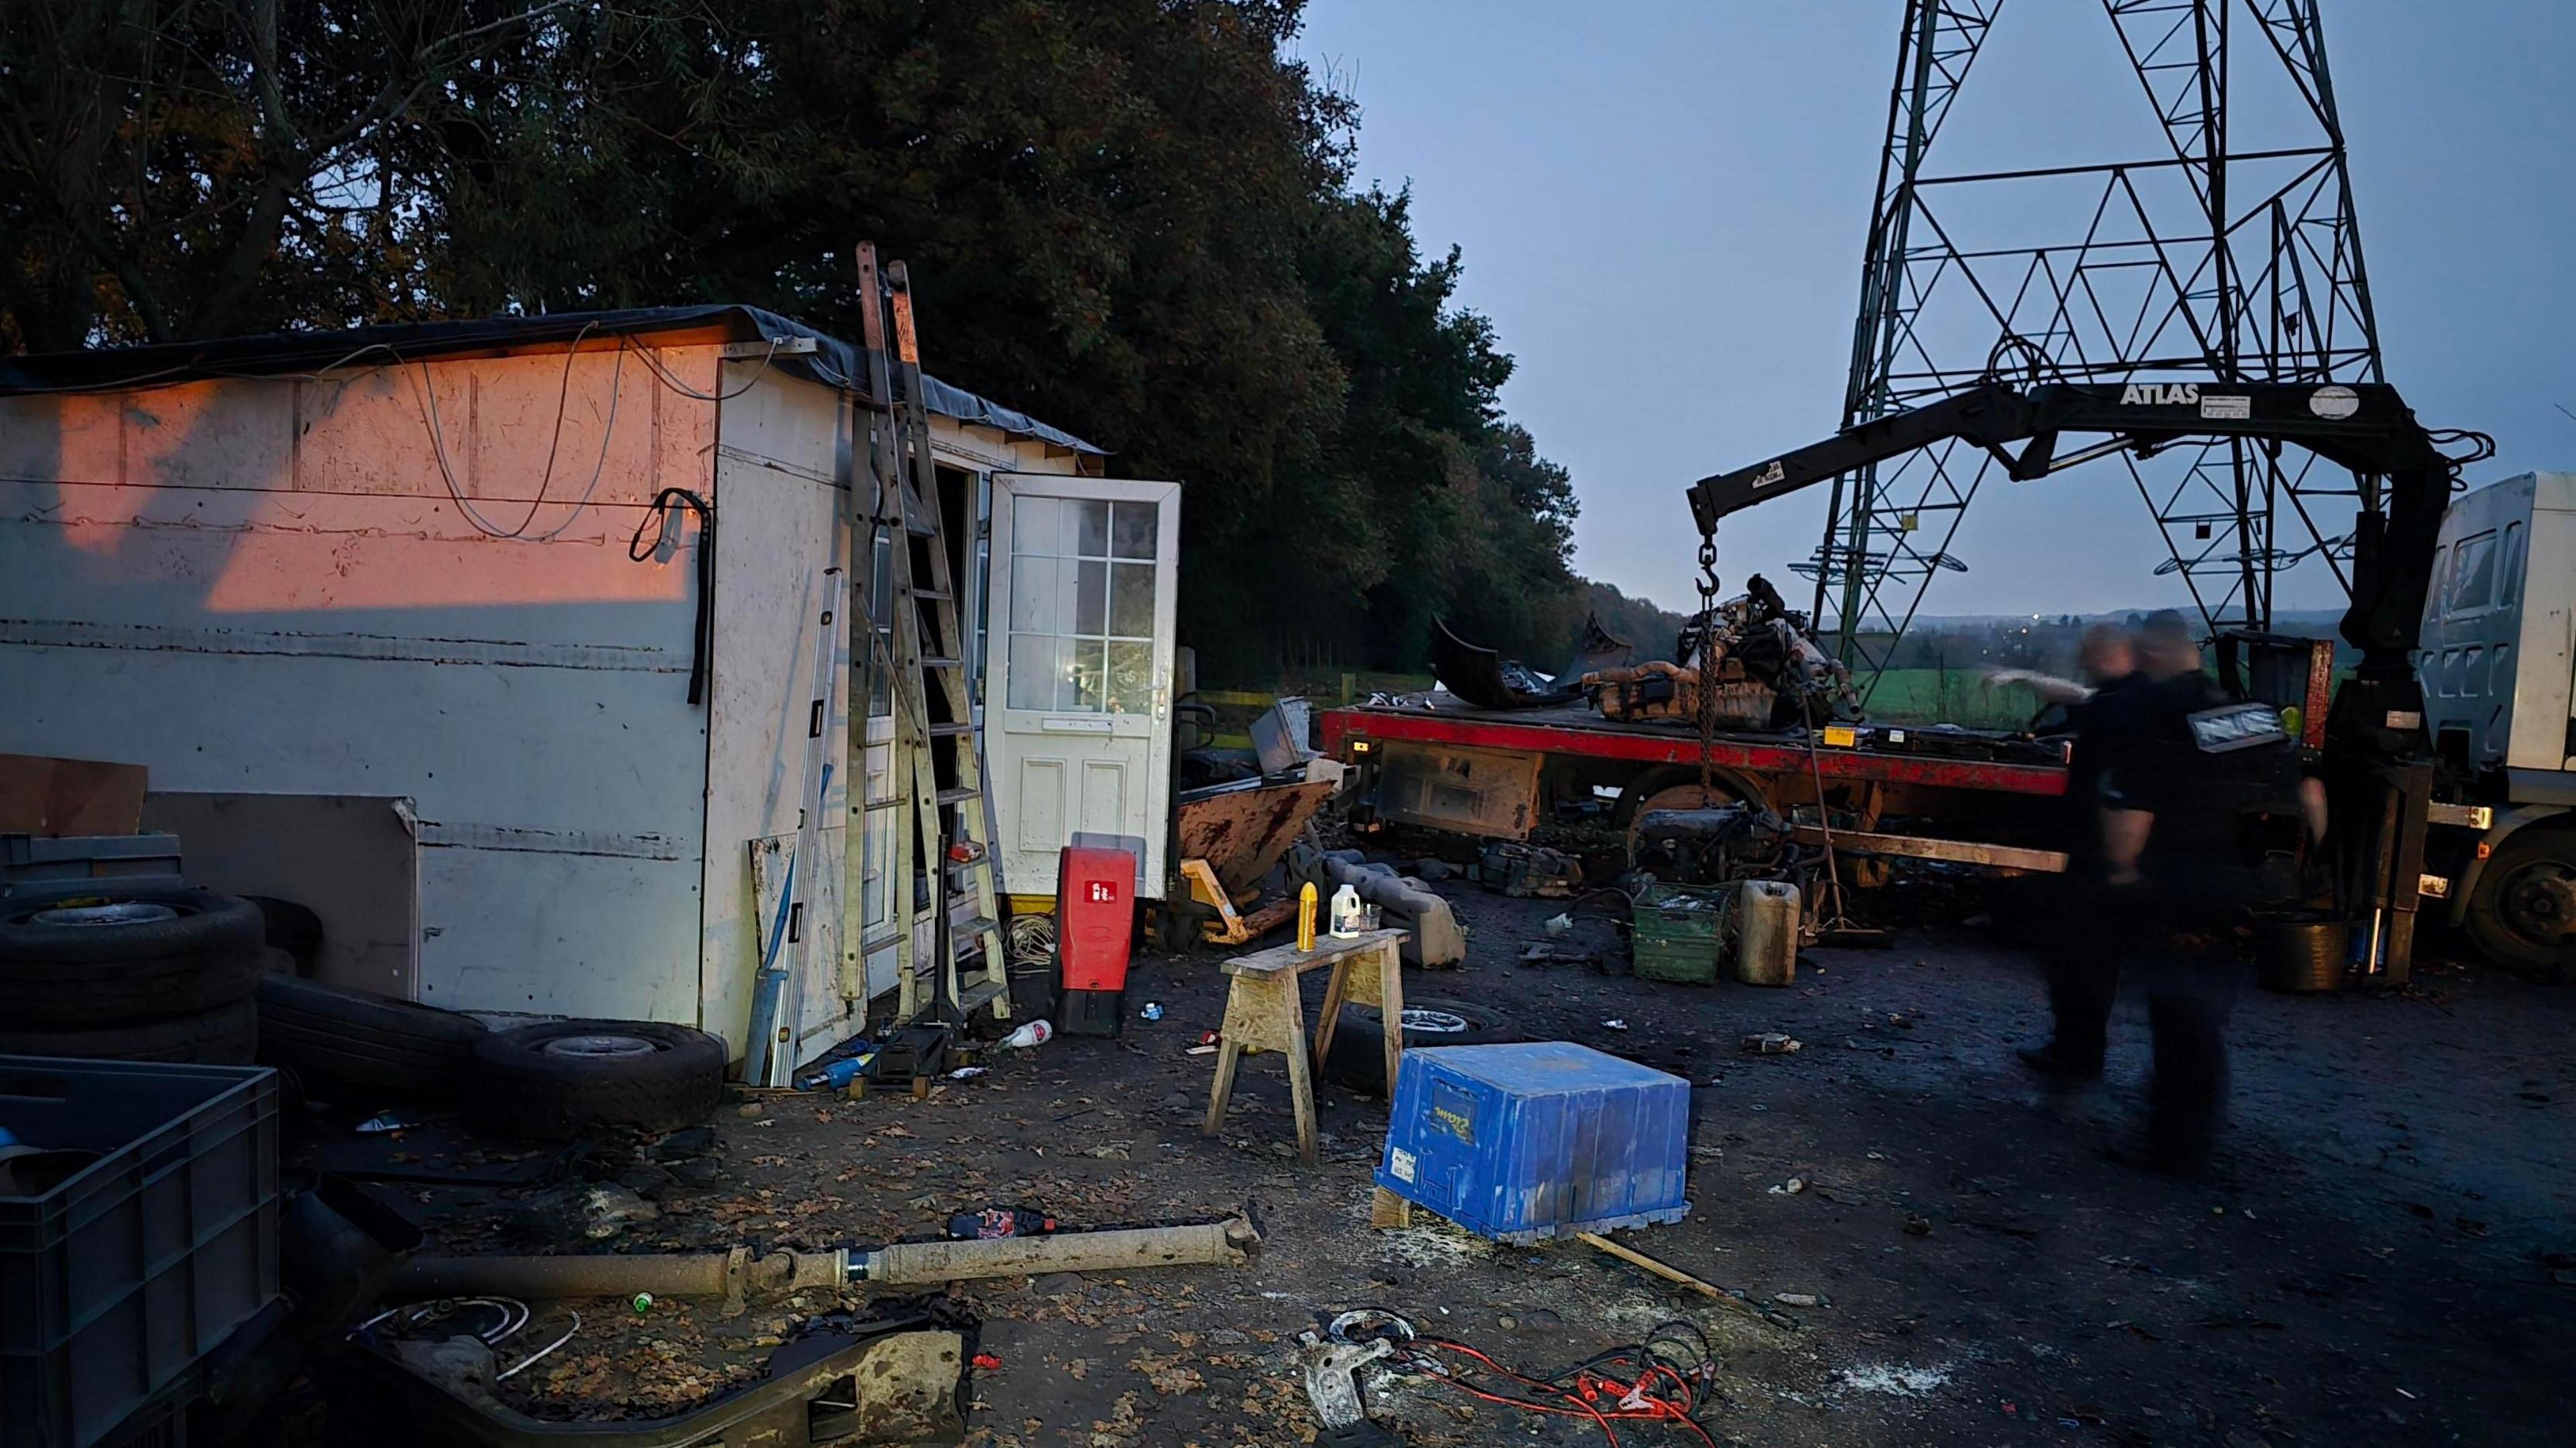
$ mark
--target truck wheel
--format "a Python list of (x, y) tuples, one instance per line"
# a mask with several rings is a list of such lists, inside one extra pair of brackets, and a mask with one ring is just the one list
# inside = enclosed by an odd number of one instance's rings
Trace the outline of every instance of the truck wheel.
[(0, 1032), (0, 1054), (190, 1064), (249, 1065), (254, 1061), (259, 1025), (258, 1007), (254, 1000), (242, 999), (196, 1015), (150, 1021), (54, 1030), (12, 1029)]
[(727, 1052), (723, 1040), (692, 1028), (649, 1021), (568, 1020), (541, 1023), (486, 1037), (477, 1045), (469, 1083), (469, 1109), (483, 1124), (507, 1133), (543, 1139), (568, 1139), (600, 1126), (625, 1125), (660, 1133), (694, 1124), (711, 1115), (723, 1099)]
[[(1371, 1005), (1344, 1006), (1322, 1071), (1326, 1079), (1354, 1091), (1382, 1097), (1388, 1094), (1384, 1063), (1384, 1019), (1378, 1007)], [(1499, 1043), (1517, 1037), (1501, 1015), (1479, 1004), (1436, 997), (1408, 998), (1405, 1010), (1405, 1048)]]
[(2561, 983), (2576, 983), (2576, 830), (2532, 829), (2508, 837), (2495, 851), (2480, 876), (2465, 913), (2466, 929), (2473, 943), (2497, 964)]
[(384, 1100), (451, 1102), (457, 1100), (473, 1062), (474, 1046), (490, 1033), (481, 1021), (460, 1013), (288, 976), (268, 975), (258, 985), (262, 1063), (291, 1069), (325, 1100), (353, 1091)]
[(13, 1028), (56, 1030), (191, 1018), (245, 1000), (259, 977), (265, 928), (259, 908), (245, 900), (193, 888), (121, 886), (102, 880), (13, 898), (0, 907), (0, 1019)]

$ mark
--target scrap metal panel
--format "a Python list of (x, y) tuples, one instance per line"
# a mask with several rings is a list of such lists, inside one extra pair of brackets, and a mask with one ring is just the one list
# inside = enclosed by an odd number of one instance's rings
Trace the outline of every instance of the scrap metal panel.
[(1524, 838), (1539, 817), (1538, 781), (1543, 758), (1534, 752), (1453, 747), (1391, 741), (1378, 751), (1377, 809), (1383, 819), (1476, 835), (1515, 839)]

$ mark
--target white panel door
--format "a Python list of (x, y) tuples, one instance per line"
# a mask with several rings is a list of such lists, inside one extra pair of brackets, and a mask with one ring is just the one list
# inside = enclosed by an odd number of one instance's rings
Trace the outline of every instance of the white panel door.
[(1180, 490), (1178, 484), (1034, 474), (994, 475), (985, 738), (1006, 890), (1024, 895), (1053, 893), (1057, 852), (1077, 830), (1139, 836), (1147, 842), (1144, 894), (1161, 897), (1170, 796), (1170, 719)]

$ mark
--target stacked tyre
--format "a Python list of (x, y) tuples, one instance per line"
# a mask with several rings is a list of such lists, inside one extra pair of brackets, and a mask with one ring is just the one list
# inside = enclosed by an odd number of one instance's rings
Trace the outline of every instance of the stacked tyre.
[(259, 1010), (254, 994), (262, 969), (265, 926), (259, 908), (247, 900), (183, 886), (126, 886), (101, 880), (0, 899), (0, 1053), (206, 1064), (251, 1064), (258, 1041)]

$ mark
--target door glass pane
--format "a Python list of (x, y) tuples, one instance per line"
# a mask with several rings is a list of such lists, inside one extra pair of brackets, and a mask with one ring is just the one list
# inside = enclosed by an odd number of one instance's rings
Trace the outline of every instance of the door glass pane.
[(1070, 632), (1076, 635), (1097, 638), (1104, 634), (1107, 614), (1107, 590), (1109, 565), (1103, 562), (1083, 560), (1073, 565), (1078, 571), (1078, 582)]
[(1013, 633), (1010, 642), (1008, 668), (1008, 706), (1017, 709), (1045, 710), (1057, 707), (1057, 687), (1062, 675), (1060, 649), (1064, 641), (1048, 635)]
[(2508, 525), (2505, 531), (2504, 561), (2498, 600), (2500, 605), (2510, 605), (2519, 600), (2525, 560), (2526, 540), (2523, 523), (2515, 522)]
[(1065, 505), (1076, 517), (1074, 552), (1086, 557), (1105, 557), (1108, 552), (1108, 517), (1110, 506), (1107, 502), (1096, 500), (1071, 500)]
[(1063, 641), (1065, 652), (1065, 682), (1058, 692), (1059, 707), (1096, 713), (1102, 709), (1105, 686), (1103, 644), (1095, 639), (1077, 638)]
[(1057, 596), (1058, 561), (1052, 557), (1014, 557), (1011, 584), (1010, 626), (1016, 631), (1047, 632), (1059, 626), (1059, 600)]
[(1153, 630), (1155, 570), (1153, 564), (1113, 564), (1115, 576), (1108, 633), (1114, 636), (1128, 638), (1150, 638)]
[(1153, 675), (1152, 663), (1153, 647), (1150, 642), (1126, 642), (1113, 640), (1107, 644), (1108, 674), (1105, 708), (1110, 713), (1145, 714), (1151, 712)]
[(1013, 515), (1013, 552), (1022, 554), (1053, 555), (1061, 553), (1061, 513), (1063, 505), (1059, 499), (1023, 497), (1014, 498)]
[(1112, 556), (1122, 559), (1152, 560), (1155, 555), (1159, 518), (1159, 504), (1121, 502), (1114, 505)]

